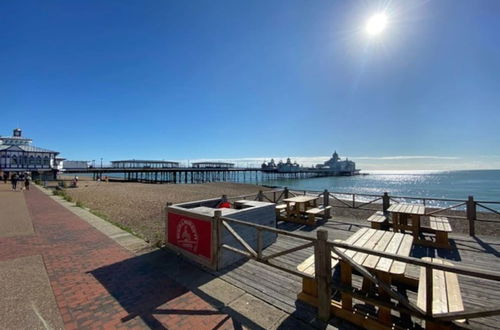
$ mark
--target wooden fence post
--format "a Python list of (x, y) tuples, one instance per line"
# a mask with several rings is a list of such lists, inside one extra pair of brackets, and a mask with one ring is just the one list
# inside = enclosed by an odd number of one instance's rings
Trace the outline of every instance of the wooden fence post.
[(213, 222), (215, 233), (214, 238), (215, 238), (213, 242), (212, 243), (212, 251), (214, 251), (214, 255), (215, 269), (218, 270), (219, 268), (219, 263), (221, 256), (220, 256), (222, 249), (221, 250), (222, 242), (222, 221), (221, 217), (222, 215), (222, 211), (220, 210), (215, 210), (214, 215)]
[(383, 197), (382, 195), (383, 205), (383, 211), (385, 214), (390, 206), (390, 198), (387, 192), (384, 192)]
[(467, 218), (469, 222), (469, 235), (471, 236), (475, 236), (475, 230), (476, 210), (476, 204), (474, 200), (473, 196), (468, 196), (468, 199), (466, 205), (466, 210)]
[(284, 196), (285, 200), (287, 198), (289, 198), (289, 191), (287, 187), (285, 187), (284, 190)]
[(258, 195), (258, 201), (263, 201), (263, 191), (261, 190), (259, 190)]
[(325, 189), (323, 193), (323, 204), (325, 207), (329, 205), (329, 193), (327, 189)]
[[(323, 193), (323, 206), (325, 207), (329, 206), (329, 193), (327, 189), (325, 189)], [(323, 211), (323, 219), (326, 220), (330, 218), (330, 209)]]
[(326, 321), (330, 320), (331, 291), (331, 249), (327, 241), (328, 239), (328, 232), (325, 230), (317, 230), (317, 240), (315, 246), (315, 271), (317, 286), (318, 308), (318, 316), (321, 320)]

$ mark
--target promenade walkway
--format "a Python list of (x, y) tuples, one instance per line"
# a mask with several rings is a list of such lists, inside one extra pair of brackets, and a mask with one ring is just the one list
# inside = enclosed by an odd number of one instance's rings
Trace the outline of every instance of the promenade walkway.
[(0, 183), (0, 329), (43, 329), (108, 328), (200, 329), (215, 328), (220, 329), (240, 327), (239, 323), (201, 296), (172, 279), (172, 274), (178, 274), (178, 269), (165, 257), (165, 253), (158, 250), (138, 255), (124, 248), (82, 219), (35, 187), (28, 191), (10, 191), (10, 185)]

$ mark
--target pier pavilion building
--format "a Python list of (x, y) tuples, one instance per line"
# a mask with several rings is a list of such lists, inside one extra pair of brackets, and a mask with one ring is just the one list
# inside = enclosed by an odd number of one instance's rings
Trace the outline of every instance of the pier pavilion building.
[(193, 162), (192, 165), (193, 168), (218, 168), (223, 169), (234, 168), (235, 163), (221, 162)]
[(19, 173), (30, 172), (33, 179), (54, 179), (57, 173), (58, 163), (56, 156), (60, 153), (55, 151), (37, 147), (32, 145), (32, 139), (22, 137), (22, 130), (16, 127), (13, 131), (13, 136), (0, 136), (0, 171), (4, 173)]
[(179, 162), (158, 160), (137, 160), (123, 160), (111, 161), (111, 167), (116, 168), (132, 169), (135, 168), (175, 168), (179, 167)]
[(317, 169), (319, 169), (330, 172), (335, 173), (335, 175), (355, 175), (360, 173), (356, 168), (355, 162), (351, 161), (346, 158), (345, 160), (341, 160), (337, 152), (335, 151), (330, 159), (322, 164), (315, 165)]

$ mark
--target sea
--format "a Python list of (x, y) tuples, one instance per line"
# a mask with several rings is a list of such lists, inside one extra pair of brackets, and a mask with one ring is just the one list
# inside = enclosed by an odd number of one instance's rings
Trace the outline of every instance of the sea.
[[(451, 171), (364, 171), (363, 175), (344, 177), (326, 177), (302, 179), (274, 180), (263, 181), (262, 184), (272, 186), (287, 187), (291, 189), (321, 191), (327, 189), (332, 192), (340, 192), (362, 194), (375, 194), (380, 195), (386, 192), (393, 196), (428, 197), (437, 198), (466, 200), (470, 196), (479, 201), (493, 201), (500, 202), (500, 170), (473, 170)], [(487, 206), (497, 210), (500, 209), (500, 204), (488, 204)], [(436, 202), (435, 205), (450, 204)]]
[[(285, 187), (296, 190), (321, 191), (327, 189), (331, 192), (381, 195), (385, 192), (392, 196), (419, 197), (467, 200), (468, 196), (473, 196), (476, 201), (491, 201), (498, 202), (498, 204), (487, 204), (491, 209), (500, 210), (500, 170), (471, 170), (449, 171), (433, 171), (415, 170), (399, 171), (367, 170), (356, 176), (330, 177), (322, 177), (302, 179), (287, 179), (267, 180), (260, 173), (255, 176), (247, 174), (238, 178), (238, 182), (258, 184), (274, 187)], [(430, 201), (428, 205), (447, 206), (453, 203)], [(367, 201), (374, 198), (358, 196), (356, 200)], [(121, 174), (110, 175), (124, 178)]]

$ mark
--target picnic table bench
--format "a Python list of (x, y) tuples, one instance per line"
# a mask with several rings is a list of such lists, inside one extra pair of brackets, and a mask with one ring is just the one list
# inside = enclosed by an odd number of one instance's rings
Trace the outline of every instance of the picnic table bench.
[(448, 233), (452, 231), (448, 218), (444, 217), (439, 217), (429, 216), (430, 227), (436, 236), (436, 241), (435, 246), (445, 248), (451, 248), (448, 237)]
[(384, 213), (383, 211), (377, 211), (368, 218), (367, 221), (371, 223), (371, 227), (374, 229), (386, 229), (389, 225), (387, 217)]
[(292, 207), (296, 204), (292, 202), (293, 203), (285, 204), (280, 204), (276, 205), (276, 216), (278, 220), (286, 219), (287, 212), (287, 208), (290, 207)]
[(286, 212), (286, 217), (281, 219), (283, 220), (310, 225), (314, 223), (314, 216), (311, 221), (309, 215), (306, 211), (318, 208), (317, 202), (319, 197), (315, 196), (302, 195), (289, 198), (283, 199), (287, 206), (283, 208)]
[[(409, 256), (412, 247), (413, 237), (405, 234), (367, 228), (362, 228), (343, 242), (356, 246), (405, 256)], [(382, 281), (391, 286), (392, 281), (404, 276), (406, 267), (406, 263), (387, 258), (380, 257), (347, 249), (338, 249), (357, 264), (362, 266), (374, 273)], [(332, 251), (331, 255), (332, 269), (340, 263), (340, 285), (347, 287), (352, 287), (352, 266), (347, 262), (341, 259)], [(314, 304), (317, 300), (317, 293), (316, 280), (309, 278), (303, 278), (303, 286), (302, 291), (298, 296), (299, 299)], [(334, 314), (337, 313), (339, 317), (350, 317), (348, 315), (352, 309), (352, 295), (347, 292), (342, 292), (341, 296), (342, 304), (337, 308), (333, 308)], [(313, 277), (315, 276), (315, 265), (314, 254), (298, 265), (296, 269)], [(381, 322), (387, 324), (391, 322), (391, 313), (389, 308), (379, 306), (379, 310), (378, 317)], [(384, 290), (379, 290), (380, 299), (390, 299), (390, 297)], [(363, 286), (366, 290), (368, 282), (364, 282)]]
[(310, 209), (307, 210), (306, 213), (308, 216), (308, 224), (314, 224), (316, 216), (322, 214), (323, 214), (323, 217), (325, 220), (330, 218), (330, 211), (332, 208), (332, 206), (327, 206), (321, 205), (317, 207)]
[[(415, 240), (417, 240), (419, 236), (421, 228), (421, 218), (425, 213), (425, 208), (423, 205), (411, 204), (400, 203), (391, 205), (387, 210), (392, 213), (393, 229), (395, 231), (401, 231), (410, 230), (413, 235)], [(411, 220), (411, 225), (408, 225), (408, 220)]]
[[(440, 270), (432, 269), (432, 315), (436, 316), (447, 313), (464, 311), (464, 308), (457, 274)], [(426, 267), (421, 267), (419, 284), (418, 288), (417, 305), (420, 308), (425, 311), (426, 309), (427, 290), (426, 279)], [(426, 329), (451, 329), (451, 322), (449, 322), (449, 326), (447, 327), (442, 323), (438, 323), (430, 321), (426, 321)], [(422, 260), (428, 261), (439, 264), (454, 265), (450, 262), (435, 258), (424, 257)], [(459, 320), (456, 322), (464, 322), (464, 320)]]

